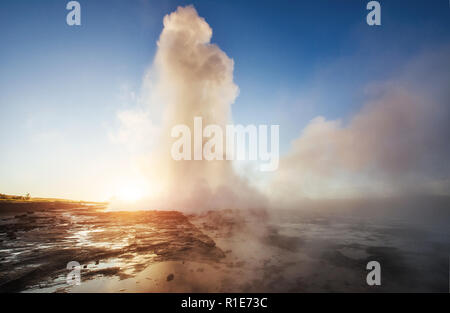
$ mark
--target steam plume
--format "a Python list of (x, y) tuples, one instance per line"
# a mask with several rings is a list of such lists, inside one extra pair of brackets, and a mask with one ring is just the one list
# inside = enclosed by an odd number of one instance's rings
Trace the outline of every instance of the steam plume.
[(194, 161), (174, 161), (170, 155), (171, 147), (175, 139), (170, 136), (172, 127), (179, 124), (187, 125), (194, 134), (193, 119), (197, 116), (202, 117), (203, 125), (216, 124), (224, 130), (231, 117), (231, 106), (238, 94), (238, 88), (233, 80), (233, 72), (234, 62), (216, 45), (211, 43), (212, 29), (204, 19), (199, 16), (193, 6), (180, 7), (174, 12), (164, 17), (164, 27), (160, 36), (153, 66), (148, 76), (147, 82), (150, 111), (161, 113), (162, 118), (160, 128), (159, 139), (151, 154), (150, 159), (143, 162), (152, 181), (157, 181), (161, 191), (157, 206), (162, 207), (182, 209), (221, 208), (257, 206), (261, 204), (261, 197), (241, 178), (234, 173), (230, 162), (198, 160)]

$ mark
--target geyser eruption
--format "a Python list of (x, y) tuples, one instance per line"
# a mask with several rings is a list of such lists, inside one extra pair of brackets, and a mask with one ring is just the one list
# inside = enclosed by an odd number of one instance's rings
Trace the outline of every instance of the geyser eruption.
[[(231, 107), (239, 92), (233, 80), (234, 62), (215, 44), (211, 43), (212, 29), (192, 6), (182, 7), (164, 17), (164, 27), (159, 38), (153, 65), (144, 82), (143, 96), (145, 109), (119, 114), (122, 126), (117, 137), (142, 148), (152, 145), (139, 160), (140, 171), (151, 183), (149, 189), (153, 199), (144, 199), (138, 208), (185, 209), (204, 209), (280, 207), (304, 208), (304, 198), (358, 198), (431, 194), (448, 195), (448, 127), (448, 65), (448, 46), (440, 47), (433, 52), (422, 52), (386, 81), (373, 82), (367, 86), (367, 98), (359, 110), (346, 119), (331, 120), (321, 116), (314, 119), (307, 125), (280, 161), (280, 168), (268, 177), (267, 186), (257, 189), (235, 172), (229, 160), (174, 160), (170, 152), (176, 139), (171, 136), (172, 127), (179, 125), (188, 125), (192, 134), (191, 155), (196, 154), (194, 118), (201, 117), (204, 125), (218, 125), (225, 132), (226, 125), (231, 123)], [(203, 144), (209, 140), (203, 137)]]
[(238, 88), (233, 79), (234, 62), (215, 44), (211, 44), (212, 30), (204, 18), (198, 16), (197, 12), (193, 6), (180, 7), (174, 12), (164, 17), (164, 27), (160, 36), (152, 70), (149, 75), (150, 79), (150, 104), (152, 112), (160, 112), (161, 116), (159, 139), (151, 154), (151, 164), (146, 163), (148, 175), (158, 184), (161, 191), (156, 206), (161, 208), (184, 209), (246, 208), (261, 206), (261, 196), (248, 185), (246, 181), (234, 173), (231, 162), (223, 160), (207, 161), (208, 160), (174, 161), (171, 155), (171, 147), (176, 138), (171, 138), (171, 130), (175, 125), (186, 124), (194, 134), (194, 117), (202, 117), (204, 125), (215, 124), (225, 130), (225, 125), (231, 121), (231, 106), (238, 94)]

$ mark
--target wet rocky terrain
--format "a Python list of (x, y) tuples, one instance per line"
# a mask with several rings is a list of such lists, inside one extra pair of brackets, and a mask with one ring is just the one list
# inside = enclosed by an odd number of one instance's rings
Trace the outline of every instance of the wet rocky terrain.
[[(230, 210), (184, 213), (173, 211), (160, 211), (110, 212), (105, 206), (70, 203), (0, 203), (0, 292), (448, 292), (450, 243), (448, 215), (433, 213), (436, 218), (425, 223), (421, 216), (415, 224), (401, 216), (380, 219), (375, 216), (342, 211), (281, 211), (277, 212)], [(381, 286), (368, 286), (366, 282), (367, 271), (366, 266), (371, 260), (381, 263)], [(81, 284), (69, 285), (66, 280), (68, 272), (67, 262), (77, 261), (81, 268)]]
[(0, 222), (0, 292), (14, 292), (27, 290), (56, 291), (66, 285), (67, 263), (75, 260), (82, 266), (81, 275), (85, 280), (108, 276), (117, 276), (122, 279), (131, 277), (152, 263), (171, 260), (191, 260), (214, 261), (224, 256), (223, 252), (217, 247), (212, 239), (205, 235), (189, 222), (188, 218), (179, 212), (169, 211), (105, 212), (102, 206), (80, 206), (77, 204), (45, 203), (17, 203), (3, 204)]

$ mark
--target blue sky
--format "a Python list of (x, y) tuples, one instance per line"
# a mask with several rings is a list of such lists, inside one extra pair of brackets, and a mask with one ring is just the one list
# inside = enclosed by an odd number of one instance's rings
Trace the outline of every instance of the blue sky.
[(134, 104), (127, 96), (130, 92), (139, 93), (143, 77), (151, 63), (155, 52), (157, 39), (162, 29), (162, 18), (180, 5), (192, 4), (213, 29), (213, 41), (235, 61), (234, 79), (241, 91), (232, 109), (234, 122), (246, 124), (280, 124), (281, 151), (286, 152), (291, 142), (312, 118), (322, 115), (329, 119), (346, 118), (359, 109), (364, 98), (364, 85), (388, 78), (401, 69), (407, 60), (415, 54), (450, 42), (450, 8), (447, 0), (423, 1), (382, 1), (382, 26), (370, 28), (366, 23), (366, 1), (228, 1), (131, 1), (81, 0), (82, 26), (66, 26), (66, 0), (27, 1), (23, 0), (2, 0), (0, 7), (0, 192), (19, 194), (29, 192), (35, 195), (94, 198), (88, 187), (78, 186), (80, 181), (89, 180), (92, 175), (103, 176), (113, 170), (116, 163), (127, 159), (127, 152), (108, 140), (108, 130), (117, 123), (116, 112)]

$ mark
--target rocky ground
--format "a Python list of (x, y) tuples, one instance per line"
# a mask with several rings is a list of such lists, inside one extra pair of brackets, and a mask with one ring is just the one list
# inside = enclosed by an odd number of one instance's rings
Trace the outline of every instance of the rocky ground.
[[(0, 204), (0, 292), (268, 292), (415, 292), (419, 291), (448, 292), (450, 238), (446, 230), (413, 226), (398, 219), (388, 222), (351, 214), (334, 214), (302, 213), (287, 211), (275, 216), (262, 211), (221, 210), (192, 214), (168, 211), (109, 212), (101, 205), (82, 205), (74, 203), (45, 203)], [(366, 284), (366, 263), (372, 260), (380, 261), (382, 268), (382, 286), (371, 287)], [(69, 271), (66, 267), (71, 260), (81, 264), (81, 285), (67, 285), (66, 277)]]
[(214, 241), (200, 231), (182, 213), (171, 211), (105, 212), (102, 206), (84, 206), (46, 202), (42, 203), (17, 203), (3, 204), (1, 208), (0, 231), (0, 292), (12, 292), (28, 290), (45, 291), (64, 291), (66, 286), (67, 263), (74, 260), (82, 265), (81, 277), (85, 280), (111, 276), (116, 276), (122, 279), (129, 278), (152, 264), (164, 261), (181, 260), (216, 261), (224, 257), (223, 251), (216, 247)]

